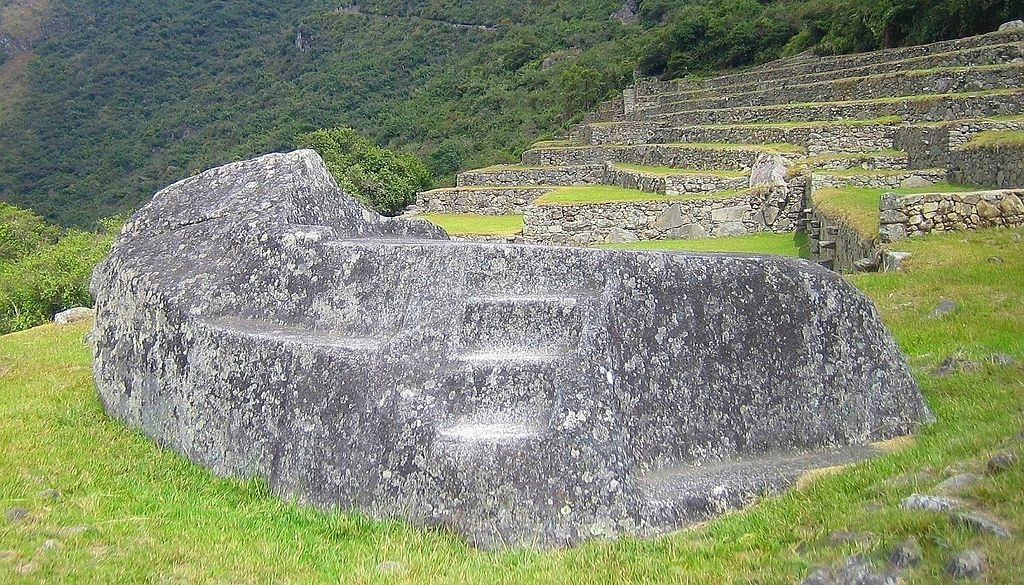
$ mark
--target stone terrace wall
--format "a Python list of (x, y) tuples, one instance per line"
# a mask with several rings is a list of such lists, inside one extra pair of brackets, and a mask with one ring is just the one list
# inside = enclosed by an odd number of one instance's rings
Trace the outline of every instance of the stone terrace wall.
[(999, 89), (1024, 85), (1024, 66), (1013, 64), (1004, 67), (989, 69), (965, 69), (926, 74), (895, 73), (864, 78), (850, 78), (779, 88), (774, 88), (717, 97), (697, 97), (650, 107), (642, 111), (653, 115), (667, 114), (690, 109), (714, 109), (788, 103), (841, 101), (863, 99), (963, 92)]
[[(1009, 63), (1024, 58), (1024, 46), (1017, 44), (1000, 44), (992, 46), (980, 47), (957, 53), (946, 53), (919, 57), (898, 63), (886, 63), (843, 69), (841, 77), (858, 77), (884, 74), (901, 71), (970, 66), (981, 64)], [(752, 81), (733, 83), (728, 86), (728, 91), (734, 93), (759, 90), (768, 81), (781, 88), (836, 79), (839, 75), (835, 70), (809, 74), (781, 75), (776, 72), (762, 75)], [(646, 94), (638, 93), (635, 89), (627, 90), (633, 92), (631, 99), (633, 109), (693, 97), (718, 95), (723, 91), (723, 87), (708, 88), (685, 91), (681, 93), (661, 92)]]
[(851, 272), (855, 270), (855, 263), (864, 260), (875, 263), (877, 256), (877, 237), (866, 237), (841, 218), (831, 217), (810, 205), (810, 213), (806, 218), (806, 231), (811, 259), (836, 272)]
[(526, 185), (550, 185), (595, 184), (600, 183), (604, 174), (604, 164), (575, 167), (541, 168), (500, 168), (482, 169), (462, 172), (457, 177), (457, 187), (485, 185), (503, 187), (512, 187)]
[(975, 185), (1003, 189), (1024, 187), (1024, 145), (1008, 145), (1006, 146), (980, 147), (963, 147), (952, 150), (949, 155), (949, 175), (952, 183)]
[(671, 196), (681, 195), (689, 193), (704, 193), (712, 191), (720, 191), (740, 189), (747, 187), (749, 182), (749, 177), (724, 177), (712, 175), (660, 175), (616, 168), (609, 164), (604, 180), (605, 184), (654, 193), (661, 193)]
[[(986, 131), (1013, 131), (1024, 130), (1024, 122), (1005, 120), (967, 120), (927, 126), (905, 126), (898, 129), (895, 134), (894, 143), (897, 148), (907, 152), (911, 168), (924, 168), (945, 167), (950, 164), (950, 151), (968, 142), (978, 133)], [(987, 185), (987, 182), (977, 184)]]
[[(1015, 115), (1024, 110), (1024, 91), (1010, 90), (1004, 93), (995, 93), (979, 95), (957, 94), (946, 96), (932, 96), (920, 99), (895, 101), (851, 102), (793, 105), (778, 105), (759, 107), (710, 110), (698, 110), (660, 116), (657, 121), (672, 125), (712, 124), (769, 123), (815, 119), (819, 120), (836, 119), (871, 119), (889, 116), (898, 116), (907, 122), (924, 122), (951, 119), (971, 119)], [(638, 111), (628, 115), (639, 118), (644, 115)]]
[(803, 177), (798, 177), (787, 186), (775, 186), (749, 192), (741, 196), (722, 198), (702, 198), (677, 201), (663, 200), (593, 205), (536, 205), (527, 207), (524, 216), (524, 238), (530, 242), (579, 245), (640, 240), (738, 235), (766, 231), (789, 233), (795, 231), (799, 218), (806, 184)]
[(873, 174), (835, 175), (820, 171), (814, 172), (813, 183), (814, 189), (826, 189), (831, 188), (854, 187), (876, 189), (894, 189), (902, 187), (921, 186), (943, 182), (946, 180), (946, 169), (923, 169), (903, 172), (898, 174), (877, 175)]
[(511, 213), (519, 213), (535, 199), (551, 191), (549, 188), (510, 187), (512, 188), (478, 189), (441, 189), (417, 194), (417, 205), (423, 213), (466, 213), (492, 215), (499, 215)]
[[(913, 59), (969, 50), (996, 44), (1015, 43), (1024, 40), (1024, 30), (998, 32), (931, 44), (876, 51), (868, 53), (811, 59), (782, 60), (745, 72), (708, 79), (683, 79), (666, 82), (649, 81), (638, 85), (639, 95), (715, 87), (745, 82), (777, 82), (785, 77), (821, 73), (827, 74), (839, 69), (847, 69), (877, 65), (891, 69), (890, 61)], [(976, 57), (968, 56), (963, 65), (978, 64)]]
[(878, 151), (892, 148), (898, 126), (894, 124), (878, 125), (812, 125), (787, 128), (781, 127), (753, 127), (745, 126), (725, 127), (703, 126), (699, 125), (656, 129), (652, 131), (650, 141), (662, 143), (697, 142), (702, 143), (739, 143), (758, 144), (785, 143), (805, 147), (810, 155), (830, 153), (849, 153)]
[(901, 196), (890, 193), (884, 195), (880, 203), (880, 235), (883, 242), (894, 242), (910, 237), (928, 233), (994, 227), (1024, 225), (1024, 189), (964, 193), (943, 193)]

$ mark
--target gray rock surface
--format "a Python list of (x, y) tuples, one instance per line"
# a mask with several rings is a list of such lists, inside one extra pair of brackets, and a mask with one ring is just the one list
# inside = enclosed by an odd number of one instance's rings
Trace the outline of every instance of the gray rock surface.
[(5, 513), (5, 517), (8, 522), (13, 524), (18, 523), (27, 518), (30, 512), (26, 508), (19, 506), (15, 506), (7, 509)]
[(991, 473), (998, 473), (1009, 469), (1017, 464), (1018, 458), (1017, 454), (1011, 451), (1003, 450), (992, 455), (989, 459), (986, 466)]
[(917, 494), (913, 494), (900, 502), (900, 508), (907, 510), (942, 511), (949, 511), (959, 509), (963, 507), (963, 503), (956, 499), (947, 497)]
[(1024, 20), (1012, 20), (1014, 21), (1009, 21), (999, 26), (998, 31), (1007, 31), (1024, 29)]
[(893, 272), (902, 271), (904, 268), (904, 263), (912, 257), (912, 253), (890, 250), (884, 250), (882, 253), (882, 268), (883, 272)]
[(913, 567), (919, 565), (923, 559), (923, 554), (920, 546), (917, 540), (913, 538), (909, 538), (895, 547), (890, 553), (889, 560), (890, 566), (896, 569), (903, 569)]
[(59, 325), (77, 323), (94, 317), (95, 313), (94, 309), (83, 307), (76, 307), (57, 313), (54, 317), (54, 323)]
[(969, 488), (981, 479), (978, 475), (971, 473), (960, 473), (949, 478), (941, 482), (935, 486), (934, 490), (937, 494), (944, 495), (955, 495)]
[(425, 221), (382, 218), (340, 191), (315, 152), (270, 155), (214, 169), (164, 189), (128, 222), (92, 279), (97, 305), (94, 371), (100, 397), (109, 414), (222, 475), (265, 477), (274, 492), (320, 507), (349, 509), (454, 529), (478, 545), (564, 545), (595, 537), (663, 532), (705, 519), (785, 488), (805, 471), (871, 456), (872, 442), (906, 434), (932, 418), (896, 345), (869, 300), (836, 274), (805, 261), (766, 256), (639, 252), (455, 242)]
[(928, 319), (940, 319), (957, 311), (959, 307), (958, 307), (957, 303), (950, 299), (941, 299), (939, 302), (928, 315)]
[(1010, 538), (1012, 534), (1009, 528), (1000, 520), (988, 514), (977, 512), (964, 512), (955, 514), (952, 518), (954, 522), (964, 525), (976, 531), (988, 533), (1001, 538)]
[(958, 554), (951, 559), (947, 566), (947, 573), (952, 577), (956, 579), (975, 579), (981, 576), (984, 572), (987, 561), (985, 554), (980, 551), (973, 549), (968, 549)]

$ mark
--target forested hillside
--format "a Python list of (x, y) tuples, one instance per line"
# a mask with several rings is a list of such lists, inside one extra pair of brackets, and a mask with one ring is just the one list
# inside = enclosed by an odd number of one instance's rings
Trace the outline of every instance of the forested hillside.
[(750, 64), (814, 47), (826, 52), (852, 51), (989, 31), (1006, 19), (1024, 14), (1024, 0), (871, 0), (853, 3), (836, 0), (645, 0), (636, 4), (636, 19), (613, 19), (610, 15), (624, 7), (622, 0), (526, 1), (365, 0), (359, 7), (331, 0), (254, 0), (247, 2), (176, 0), (129, 2), (119, 0), (0, 0), (0, 34), (29, 41), (0, 45), (0, 200), (31, 208), (48, 219), (67, 225), (90, 226), (99, 218), (130, 211), (160, 186), (225, 161), (294, 147), (300, 134), (342, 126), (352, 127), (382, 145), (421, 156), (435, 179), (443, 181), (458, 169), (511, 159), (532, 140), (563, 129), (602, 99), (631, 82), (637, 66), (647, 75), (676, 76)]

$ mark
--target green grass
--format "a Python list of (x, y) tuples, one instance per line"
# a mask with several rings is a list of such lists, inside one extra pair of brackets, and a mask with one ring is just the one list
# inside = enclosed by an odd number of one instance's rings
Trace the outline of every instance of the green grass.
[(481, 235), (508, 236), (521, 233), (523, 228), (523, 216), (518, 214), (498, 215), (456, 214), (422, 214), (421, 218), (437, 225), (452, 235)]
[(839, 177), (857, 177), (861, 176), (866, 177), (871, 176), (888, 177), (892, 177), (912, 174), (916, 171), (904, 169), (872, 169), (854, 168), (852, 169), (834, 169), (816, 171), (817, 173)]
[(551, 139), (538, 141), (532, 144), (530, 148), (533, 149), (560, 147), (578, 146), (579, 144), (573, 139), (565, 138), (567, 139)]
[(985, 148), (1008, 146), (1020, 146), (1024, 145), (1024, 130), (1016, 131), (986, 131), (978, 133), (971, 140), (959, 147), (962, 149)]
[(740, 178), (748, 175), (748, 172), (737, 170), (719, 170), (713, 171), (654, 166), (641, 165), (626, 163), (615, 163), (613, 166), (618, 169), (662, 176), (675, 175), (697, 175), (712, 176), (726, 178)]
[(807, 238), (802, 234), (787, 234), (757, 233), (739, 236), (684, 239), (656, 240), (610, 244), (604, 244), (598, 247), (615, 249), (638, 250), (678, 251), (750, 253), (803, 257), (808, 257)]
[(538, 198), (534, 201), (534, 205), (589, 205), (613, 203), (623, 203), (653, 201), (676, 201), (709, 198), (725, 198), (743, 194), (747, 189), (728, 190), (672, 196), (612, 186), (598, 185), (589, 186), (571, 186), (559, 188)]
[(814, 190), (812, 197), (815, 207), (827, 215), (847, 222), (863, 236), (869, 239), (878, 237), (879, 227), (879, 203), (883, 193), (892, 192), (903, 195), (929, 193), (950, 193), (976, 191), (979, 187), (938, 183), (924, 187), (889, 189), (875, 189), (854, 187)]
[(893, 124), (903, 122), (902, 118), (896, 115), (874, 118), (809, 121), (787, 122), (773, 122), (742, 124), (704, 125), (700, 127), (708, 127), (740, 129), (750, 129), (771, 128), (790, 129), (812, 127), (850, 127)]
[[(852, 282), (872, 297), (905, 353), (938, 422), (928, 427), (906, 449), (809, 482), (803, 487), (692, 529), (650, 540), (630, 538), (547, 552), (524, 550), (482, 552), (468, 547), (451, 534), (347, 513), (323, 513), (273, 498), (259, 482), (220, 479), (104, 416), (92, 382), (84, 326), (47, 326), (0, 338), (0, 507), (25, 506), (30, 514), (26, 523), (0, 525), (0, 582), (23, 583), (425, 583), (796, 583), (812, 565), (836, 563), (855, 552), (883, 565), (891, 546), (913, 535), (922, 545), (926, 562), (907, 574), (908, 583), (953, 583), (942, 575), (947, 558), (967, 545), (981, 548), (990, 560), (984, 583), (1019, 583), (1024, 551), (1018, 536), (1006, 540), (977, 535), (937, 514), (898, 510), (900, 498), (929, 489), (952, 464), (983, 473), (985, 459), (1024, 427), (1024, 369), (990, 366), (986, 356), (999, 351), (1024, 361), (1024, 248), (1012, 238), (1020, 229), (936, 235), (899, 243), (914, 255), (905, 273), (851, 276)], [(1002, 518), (1019, 533), (1024, 526), (1024, 465), (985, 478), (962, 497)], [(927, 372), (954, 352), (982, 364), (978, 371), (938, 379)], [(831, 530), (872, 531), (878, 539), (863, 545), (829, 546), (825, 541)], [(961, 310), (941, 320), (925, 317), (942, 297), (955, 299)], [(917, 479), (903, 486), (884, 483), (893, 475), (923, 472), (935, 474), (935, 481)], [(382, 575), (377, 568), (384, 560), (399, 563), (398, 571)], [(51, 487), (63, 493), (55, 502), (41, 498), (38, 493)], [(46, 552), (42, 544), (52, 538), (59, 545)], [(86, 527), (80, 534), (66, 532), (69, 527)]]

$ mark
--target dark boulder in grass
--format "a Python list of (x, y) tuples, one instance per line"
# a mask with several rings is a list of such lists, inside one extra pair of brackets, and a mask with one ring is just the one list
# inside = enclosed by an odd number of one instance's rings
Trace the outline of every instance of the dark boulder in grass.
[(96, 270), (95, 378), (108, 413), (220, 474), (264, 477), (276, 493), (318, 506), (357, 509), (379, 517), (402, 517), (416, 524), (449, 526), (480, 546), (572, 544), (591, 537), (660, 533), (719, 514), (786, 487), (806, 471), (871, 456), (871, 443), (911, 433), (931, 417), (896, 345), (868, 300), (839, 276), (811, 263), (778, 257), (621, 251), (453, 242), (439, 229), (420, 221), (383, 218), (341, 192), (315, 152), (297, 151), (219, 167), (164, 189), (128, 222), (108, 257)]

